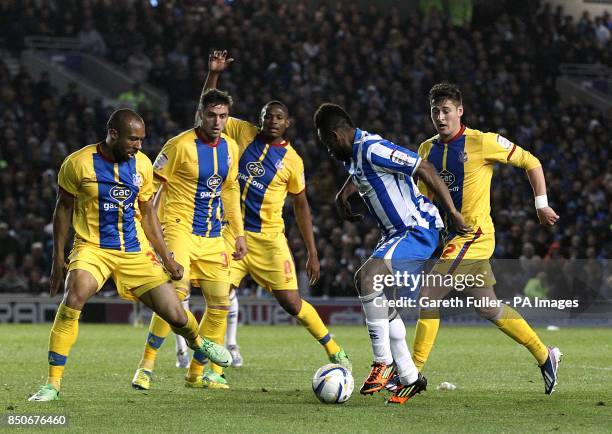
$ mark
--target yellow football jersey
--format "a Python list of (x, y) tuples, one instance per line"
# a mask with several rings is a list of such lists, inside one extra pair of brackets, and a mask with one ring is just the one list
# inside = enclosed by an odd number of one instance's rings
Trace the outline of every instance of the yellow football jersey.
[[(446, 143), (441, 141), (437, 135), (422, 143), (418, 151), (419, 156), (433, 164), (448, 187), (455, 206), (463, 215), (467, 224), (475, 229), (479, 227), (484, 234), (495, 232), (490, 212), (490, 192), (494, 163), (510, 164), (528, 170), (541, 166), (538, 159), (528, 152), (497, 133), (486, 133), (463, 126), (457, 135)], [(422, 181), (418, 181), (418, 189), (432, 199), (432, 195)], [(444, 218), (444, 212), (441, 207), (440, 211)]]
[(75, 197), (73, 216), (73, 224), (76, 234), (75, 242), (84, 241), (103, 248), (131, 252), (138, 252), (149, 245), (140, 223), (140, 214), (138, 208), (138, 201), (149, 201), (153, 194), (153, 171), (151, 162), (147, 156), (140, 151), (126, 162), (116, 163), (106, 160), (99, 151), (97, 144), (87, 146), (70, 155), (64, 160), (58, 175), (58, 184), (60, 188)]
[(177, 224), (195, 235), (210, 237), (220, 237), (224, 216), (238, 234), (242, 235), (243, 229), (238, 181), (237, 182), (239, 152), (236, 142), (224, 134), (213, 143), (207, 143), (205, 139), (199, 135), (197, 129), (190, 129), (171, 139), (165, 144), (153, 165), (156, 190), (163, 181), (167, 185), (162, 196), (159, 213), (162, 224)]
[(240, 152), (240, 158), (238, 167), (241, 198), (241, 208), (244, 221), (244, 229), (253, 232), (284, 232), (284, 225), (282, 211), (287, 193), (296, 194), (302, 192), (305, 188), (304, 166), (301, 158), (287, 141), (280, 144), (267, 144), (263, 142), (259, 135), (260, 130), (254, 124), (231, 117), (227, 122), (225, 130), (226, 134), (237, 142)]

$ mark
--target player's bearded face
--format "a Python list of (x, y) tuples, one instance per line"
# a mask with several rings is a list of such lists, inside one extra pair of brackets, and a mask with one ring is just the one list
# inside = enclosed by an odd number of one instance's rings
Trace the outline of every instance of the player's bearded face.
[(143, 123), (139, 121), (133, 120), (120, 131), (114, 130), (111, 131), (111, 136), (114, 140), (114, 143), (111, 147), (113, 157), (116, 162), (123, 162), (127, 161), (137, 153), (141, 149), (143, 141), (145, 137), (145, 127)]
[(199, 117), (199, 127), (201, 132), (211, 141), (217, 139), (221, 135), (229, 116), (229, 107), (223, 103), (218, 105), (208, 105), (203, 109), (198, 109)]
[(461, 129), (461, 117), (463, 113), (463, 105), (458, 105), (453, 101), (449, 99), (444, 100), (434, 101), (431, 102), (431, 116), (432, 122), (437, 132), (444, 138), (451, 138)]

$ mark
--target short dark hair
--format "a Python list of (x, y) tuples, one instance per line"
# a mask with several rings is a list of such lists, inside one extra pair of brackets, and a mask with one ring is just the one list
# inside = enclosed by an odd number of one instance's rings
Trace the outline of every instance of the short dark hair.
[(429, 92), (429, 103), (437, 103), (444, 100), (449, 99), (453, 101), (457, 106), (462, 105), (462, 95), (460, 89), (454, 84), (447, 82), (443, 82), (434, 85)]
[(317, 110), (314, 115), (313, 120), (316, 128), (324, 132), (331, 132), (336, 130), (340, 127), (346, 126), (354, 128), (354, 124), (350, 116), (341, 106), (330, 103), (323, 103)]
[(209, 89), (202, 94), (199, 103), (199, 109), (203, 109), (209, 105), (227, 105), (230, 109), (234, 101), (231, 97), (228, 92), (217, 89)]
[(279, 106), (284, 111), (288, 118), (289, 114), (289, 111), (286, 105), (280, 101), (278, 100), (272, 100), (268, 102), (262, 107), (262, 112), (269, 107), (275, 105)]
[(114, 129), (120, 131), (133, 119), (140, 121), (144, 124), (144, 120), (138, 113), (131, 109), (127, 108), (120, 108), (122, 109), (115, 110), (110, 116), (107, 122), (107, 130)]

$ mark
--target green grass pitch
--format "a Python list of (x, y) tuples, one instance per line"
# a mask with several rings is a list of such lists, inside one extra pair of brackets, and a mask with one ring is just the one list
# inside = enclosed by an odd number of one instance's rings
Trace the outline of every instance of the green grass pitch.
[[(327, 362), (322, 349), (300, 326), (245, 326), (239, 328), (239, 339), (245, 359), (245, 367), (226, 371), (232, 389), (221, 391), (187, 389), (183, 385), (183, 371), (174, 367), (174, 337), (170, 337), (160, 352), (153, 389), (146, 392), (131, 390), (130, 381), (140, 357), (147, 330), (124, 325), (81, 324), (78, 341), (69, 358), (60, 401), (48, 403), (27, 403), (27, 398), (45, 381), (47, 340), (50, 325), (1, 325), (0, 331), (0, 414), (68, 414), (70, 431), (91, 432), (297, 432), (493, 432), (609, 432), (612, 425), (612, 341), (609, 329), (564, 328), (556, 332), (537, 330), (545, 343), (558, 345), (565, 354), (561, 366), (557, 391), (551, 396), (545, 396), (539, 370), (530, 354), (493, 327), (454, 327), (442, 325), (437, 342), (424, 373), (429, 379), (429, 390), (400, 407), (384, 406), (383, 393), (368, 397), (359, 396), (358, 388), (369, 367), (371, 355), (365, 327), (333, 327), (332, 331), (353, 359), (356, 390), (345, 405), (326, 405), (318, 403), (311, 390), (311, 378), (316, 369)], [(458, 385), (455, 391), (435, 390), (443, 380)]]

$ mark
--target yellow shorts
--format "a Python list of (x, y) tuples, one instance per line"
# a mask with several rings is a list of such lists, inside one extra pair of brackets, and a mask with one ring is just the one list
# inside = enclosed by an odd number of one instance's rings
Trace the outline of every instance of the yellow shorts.
[[(490, 259), (495, 248), (495, 234), (491, 233), (483, 234), (479, 227), (475, 232), (466, 236), (456, 236), (445, 243), (440, 259), (432, 269), (432, 273), (457, 276), (461, 275), (469, 281), (474, 281), (473, 287), (492, 287), (496, 282), (490, 263)], [(466, 276), (472, 276), (470, 279)]]
[(69, 257), (68, 271), (78, 269), (90, 272), (97, 281), (99, 290), (110, 276), (115, 283), (119, 294), (123, 299), (135, 300), (148, 291), (171, 280), (154, 252), (148, 245), (143, 251), (130, 253), (114, 250), (101, 248), (91, 244), (81, 243), (75, 243)]
[[(258, 233), (246, 231), (245, 235), (248, 251), (247, 255), (241, 261), (231, 261), (230, 283), (238, 288), (242, 279), (248, 274), (261, 286), (269, 291), (276, 290), (298, 290), (298, 284), (294, 261), (286, 239), (284, 233)], [(224, 235), (227, 245), (235, 246), (235, 239), (229, 230), (225, 230)]]
[(177, 226), (164, 226), (164, 238), (169, 249), (174, 253), (175, 260), (184, 267), (184, 275), (182, 280), (173, 282), (176, 289), (188, 290), (190, 286), (190, 281), (204, 280), (222, 282), (230, 282), (229, 254), (223, 237), (216, 237), (212, 238), (195, 235)]

